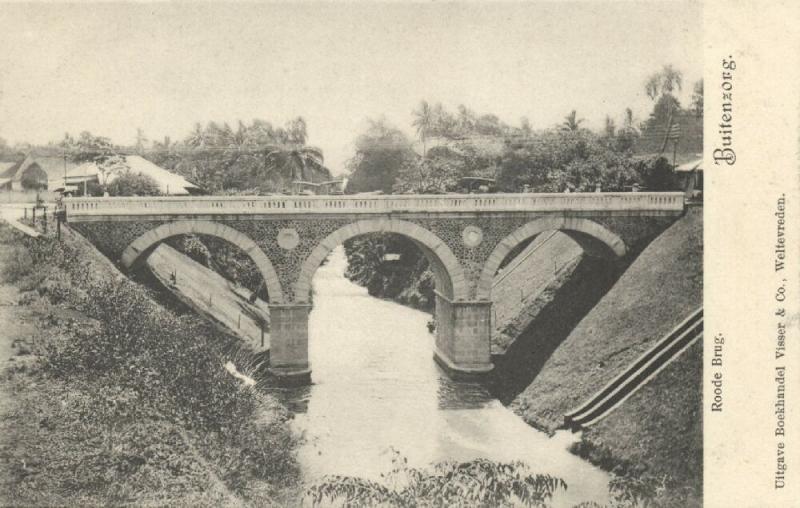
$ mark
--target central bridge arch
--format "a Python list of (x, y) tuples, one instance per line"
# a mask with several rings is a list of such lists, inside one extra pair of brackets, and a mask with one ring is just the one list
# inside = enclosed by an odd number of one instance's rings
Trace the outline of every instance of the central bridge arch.
[(396, 219), (376, 218), (357, 221), (339, 228), (319, 242), (302, 264), (294, 288), (295, 301), (289, 306), (270, 306), (274, 317), (282, 322), (275, 329), (281, 329), (280, 338), (273, 336), (270, 371), (289, 382), (307, 382), (310, 375), (310, 366), (307, 355), (308, 345), (308, 313), (311, 308), (311, 283), (317, 269), (332, 250), (351, 238), (370, 233), (394, 233), (411, 239), (428, 259), (435, 278), (436, 288), (436, 315), (437, 329), (434, 350), (434, 359), (451, 373), (468, 376), (487, 372), (492, 368), (490, 354), (488, 327), (488, 307), (481, 305), (477, 314), (468, 298), (469, 286), (463, 267), (448, 245), (434, 233), (412, 222)]
[(392, 233), (404, 236), (412, 240), (429, 260), (436, 279), (437, 290), (454, 300), (463, 300), (467, 298), (468, 292), (467, 280), (462, 267), (452, 250), (435, 234), (416, 224), (405, 220), (379, 218), (362, 220), (344, 226), (330, 234), (317, 245), (302, 265), (294, 290), (295, 297), (298, 302), (308, 302), (310, 298), (312, 278), (318, 267), (334, 248), (352, 238), (369, 233)]

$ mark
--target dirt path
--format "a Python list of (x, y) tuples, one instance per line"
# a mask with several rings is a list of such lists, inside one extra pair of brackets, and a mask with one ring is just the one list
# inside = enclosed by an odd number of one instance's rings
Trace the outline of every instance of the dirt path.
[[(6, 370), (17, 361), (14, 357), (19, 351), (17, 344), (25, 341), (31, 337), (35, 330), (30, 314), (24, 307), (18, 306), (19, 292), (16, 287), (3, 283), (0, 286), (0, 493), (7, 490), (4, 485), (9, 481), (10, 472), (13, 465), (11, 461), (11, 451), (14, 444), (11, 440), (15, 430), (9, 427), (11, 422), (7, 417), (14, 407), (14, 403), (7, 378)], [(0, 244), (0, 265), (4, 256), (8, 245)], [(0, 497), (0, 505), (4, 505), (4, 500)]]

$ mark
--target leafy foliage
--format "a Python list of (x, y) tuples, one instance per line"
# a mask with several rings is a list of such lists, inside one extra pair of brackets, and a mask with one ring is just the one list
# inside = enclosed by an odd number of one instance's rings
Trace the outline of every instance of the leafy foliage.
[(406, 459), (395, 452), (393, 470), (382, 476), (383, 482), (344, 476), (327, 477), (307, 490), (306, 497), (313, 506), (324, 506), (339, 500), (344, 506), (388, 506), (403, 507), (432, 506), (475, 507), (526, 506), (533, 507), (548, 506), (548, 502), (557, 491), (566, 490), (567, 486), (563, 480), (547, 475), (531, 473), (526, 465), (520, 462), (508, 463), (497, 463), (482, 458), (463, 463), (445, 462), (436, 464), (431, 470), (409, 468)]
[[(19, 451), (27, 457), (48, 457), (37, 474), (17, 483), (13, 494), (20, 504), (145, 504), (154, 491), (169, 496), (155, 502), (172, 504), (169, 499), (195, 505), (200, 498), (187, 501), (186, 496), (210, 491), (211, 485), (219, 491), (200, 504), (224, 504), (231, 494), (266, 504), (275, 504), (273, 495), (296, 484), (300, 474), (294, 455), (296, 439), (287, 427), (288, 414), (276, 402), (241, 384), (222, 367), (230, 358), (238, 358), (239, 344), (191, 315), (177, 316), (155, 303), (141, 286), (117, 277), (92, 261), (80, 244), (45, 238), (32, 239), (11, 234), (25, 251), (32, 267), (22, 278), (37, 276), (38, 305), (49, 318), (50, 327), (35, 337), (32, 350), (38, 359), (35, 375), (41, 390), (62, 386), (71, 395), (59, 404), (61, 395), (48, 393), (31, 394), (32, 399), (53, 397), (57, 402), (44, 406), (32, 403), (16, 427), (25, 431)], [(48, 424), (46, 438), (29, 421), (37, 410)]]
[(400, 168), (393, 186), (394, 191), (400, 193), (420, 193), (437, 194), (454, 189), (457, 185), (459, 178), (464, 174), (464, 166), (461, 160), (455, 157), (443, 156), (437, 156), (429, 158), (410, 159)]
[(704, 99), (703, 80), (701, 79), (695, 83), (693, 88), (692, 103), (692, 109), (697, 117), (702, 117), (704, 112)]
[(88, 162), (103, 163), (109, 159), (117, 155), (117, 150), (108, 137), (96, 136), (87, 131), (82, 131), (76, 140), (71, 135), (66, 134), (61, 146), (71, 155), (72, 160), (77, 163)]
[(533, 192), (560, 192), (567, 190), (589, 192), (596, 190), (598, 184), (603, 191), (620, 191), (635, 181), (637, 177), (630, 154), (621, 153), (610, 147), (598, 135), (586, 130), (554, 129), (541, 132), (528, 138), (510, 143), (502, 157), (498, 174), (498, 180), (501, 187), (508, 191), (520, 191), (524, 185), (528, 185)]
[[(348, 260), (347, 277), (357, 283), (366, 287), (370, 295), (387, 298), (393, 298), (414, 307), (430, 310), (434, 305), (434, 280), (427, 259), (419, 249), (410, 239), (397, 234), (379, 233), (357, 237), (345, 242), (345, 250)], [(385, 260), (385, 254), (398, 254), (400, 259), (391, 261)]]
[(676, 176), (672, 165), (663, 157), (652, 157), (654, 158), (640, 160), (636, 162), (635, 169), (641, 181), (647, 191), (673, 191), (678, 190), (678, 186)]
[(387, 193), (391, 192), (401, 168), (418, 157), (413, 151), (409, 140), (401, 131), (387, 123), (384, 119), (370, 121), (368, 129), (356, 139), (356, 155), (347, 162), (347, 167), (350, 172), (346, 191), (350, 193), (377, 191)]
[(107, 190), (110, 196), (156, 196), (161, 194), (158, 182), (148, 175), (135, 173), (125, 170), (107, 186)]
[(293, 180), (315, 181), (330, 180), (332, 175), (323, 164), (323, 155), (321, 149), (306, 145), (308, 135), (306, 123), (302, 116), (290, 121), (283, 127), (275, 127), (268, 121), (256, 119), (249, 124), (239, 121), (235, 129), (226, 123), (210, 122), (205, 126), (197, 122), (191, 132), (182, 142), (171, 144), (169, 140), (154, 143), (154, 152), (148, 157), (154, 162), (178, 173), (213, 193), (249, 192), (268, 193), (289, 191)]

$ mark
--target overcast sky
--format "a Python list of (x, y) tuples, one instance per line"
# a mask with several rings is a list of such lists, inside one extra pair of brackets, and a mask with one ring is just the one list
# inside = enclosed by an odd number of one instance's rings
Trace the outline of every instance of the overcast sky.
[(311, 143), (324, 149), (327, 164), (337, 174), (352, 154), (354, 140), (369, 117), (383, 116), (412, 135), (411, 113), (422, 98), (453, 108), (461, 102), (479, 113), (494, 113), (507, 123), (518, 125), (520, 117), (527, 116), (535, 128), (551, 127), (574, 108), (590, 128), (600, 128), (606, 113), (620, 121), (625, 108), (630, 106), (641, 120), (652, 107), (642, 88), (647, 76), (669, 62), (684, 73), (684, 104), (691, 94), (692, 84), (702, 76), (702, 22), (699, 2), (606, 2), (562, 3), (515, 4), (259, 4), (1, 5), (0, 19), (0, 138), (41, 143), (85, 130), (109, 137), (117, 144), (133, 144), (137, 126), (151, 139), (183, 139), (196, 122), (266, 119), (278, 125), (299, 114), (307, 120)]

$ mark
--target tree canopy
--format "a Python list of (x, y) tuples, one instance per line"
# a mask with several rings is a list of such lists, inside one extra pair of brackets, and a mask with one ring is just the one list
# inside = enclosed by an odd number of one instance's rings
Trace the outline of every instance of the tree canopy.
[(158, 183), (151, 177), (147, 175), (125, 171), (115, 178), (106, 188), (110, 196), (156, 196), (161, 194)]
[(355, 143), (356, 148), (354, 156), (347, 163), (347, 167), (350, 172), (347, 188), (348, 193), (379, 191), (390, 193), (402, 168), (418, 157), (412, 148), (411, 142), (402, 131), (391, 125), (385, 119), (369, 120), (369, 125), (365, 132), (358, 136)]

